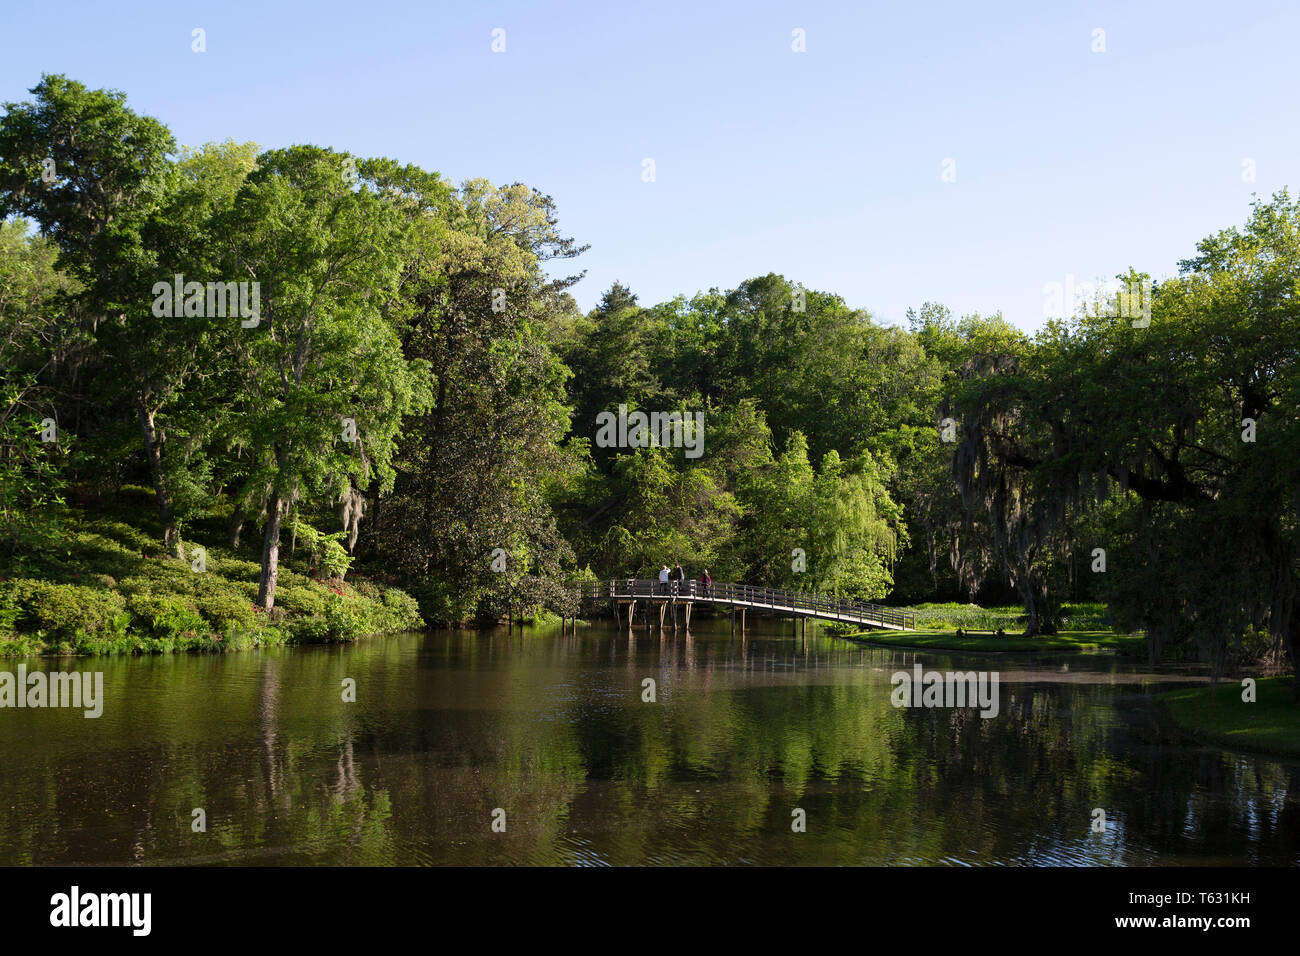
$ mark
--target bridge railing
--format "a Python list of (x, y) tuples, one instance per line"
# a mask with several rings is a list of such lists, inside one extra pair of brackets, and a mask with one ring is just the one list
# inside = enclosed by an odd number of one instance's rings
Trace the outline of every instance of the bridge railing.
[(662, 583), (657, 580), (628, 578), (596, 582), (585, 582), (578, 586), (583, 598), (658, 599), (696, 600), (727, 604), (737, 603), (776, 610), (800, 611), (811, 615), (869, 624), (887, 624), (907, 629), (916, 629), (916, 614), (852, 599), (779, 588), (764, 588), (741, 584), (714, 582), (707, 588), (697, 580)]

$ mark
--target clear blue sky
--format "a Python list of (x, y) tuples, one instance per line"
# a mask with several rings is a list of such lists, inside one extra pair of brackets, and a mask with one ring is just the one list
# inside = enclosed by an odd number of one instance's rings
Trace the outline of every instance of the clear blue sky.
[[(1045, 283), (1106, 278), (1132, 267), (1169, 276), (1202, 235), (1244, 221), (1251, 194), (1300, 187), (1300, 3), (945, 3), (671, 2), (638, 3), (364, 2), (13, 2), (0, 8), (0, 100), (20, 100), (43, 72), (61, 72), (92, 86), (122, 89), (135, 109), (161, 119), (187, 146), (232, 138), (268, 147), (307, 142), (413, 162), (457, 182), (475, 176), (528, 183), (555, 197), (564, 231), (592, 248), (577, 261), (589, 274), (573, 291), (584, 310), (617, 278), (647, 304), (774, 271), (895, 322), (925, 300), (941, 301), (958, 313), (1000, 311), (1026, 330), (1042, 325)], [(193, 28), (206, 30), (207, 53), (191, 52)], [(506, 52), (491, 52), (493, 28), (505, 29)], [(641, 181), (644, 158), (655, 160), (656, 182)], [(940, 180), (946, 158), (956, 160), (956, 182)], [(795, 28), (806, 33), (806, 53), (790, 49)], [(1092, 53), (1095, 28), (1105, 30), (1105, 53)], [(1255, 162), (1256, 182), (1242, 181), (1245, 159)]]

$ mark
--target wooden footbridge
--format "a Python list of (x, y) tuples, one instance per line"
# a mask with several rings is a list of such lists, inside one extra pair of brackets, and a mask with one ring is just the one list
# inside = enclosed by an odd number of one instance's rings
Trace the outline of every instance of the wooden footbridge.
[(791, 617), (797, 627), (801, 619), (806, 633), (808, 619), (847, 623), (869, 628), (904, 631), (916, 628), (915, 614), (860, 601), (800, 591), (756, 587), (750, 585), (715, 582), (706, 588), (697, 580), (664, 583), (651, 579), (616, 579), (602, 582), (586, 582), (578, 585), (583, 600), (610, 600), (616, 618), (621, 626), (625, 613), (630, 630), (638, 603), (644, 603), (644, 620), (649, 625), (652, 612), (657, 609), (661, 630), (668, 612), (672, 611), (672, 625), (676, 630), (679, 610), (684, 612), (685, 626), (689, 627), (692, 608), (697, 603), (730, 609), (733, 632), (739, 615), (743, 634), (746, 610), (757, 609)]

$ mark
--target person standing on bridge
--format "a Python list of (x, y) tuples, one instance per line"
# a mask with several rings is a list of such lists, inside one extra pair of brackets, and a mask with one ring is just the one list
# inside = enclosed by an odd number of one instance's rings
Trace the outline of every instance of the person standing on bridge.
[(661, 566), (661, 570), (659, 573), (659, 580), (663, 593), (667, 594), (669, 589), (668, 584), (670, 576), (670, 571), (666, 564)]
[(703, 573), (700, 580), (701, 580), (703, 595), (707, 598), (712, 581), (708, 569), (706, 568)]
[(681, 590), (684, 584), (685, 578), (685, 573), (681, 565), (677, 564), (670, 576), (675, 583), (674, 592), (675, 594)]

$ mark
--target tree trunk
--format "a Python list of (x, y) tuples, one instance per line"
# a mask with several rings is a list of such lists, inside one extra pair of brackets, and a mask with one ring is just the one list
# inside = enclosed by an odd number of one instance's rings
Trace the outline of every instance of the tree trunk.
[(1161, 663), (1164, 642), (1163, 638), (1166, 628), (1165, 623), (1147, 623), (1148, 657), (1149, 666), (1154, 667)]
[(1290, 617), (1286, 633), (1286, 652), (1293, 669), (1293, 702), (1300, 707), (1300, 614), (1293, 612)]
[(153, 484), (159, 509), (160, 520), (163, 528), (163, 541), (164, 553), (170, 558), (183, 559), (184, 555), (170, 497), (162, 474), (161, 457), (155, 424), (155, 412), (147, 407), (143, 397), (137, 397), (137, 405), (145, 448)]
[(281, 500), (278, 493), (273, 492), (268, 504), (268, 514), (261, 561), (262, 567), (259, 586), (258, 603), (265, 611), (273, 610), (278, 573), (279, 543), (282, 513)]
[(1032, 582), (1019, 589), (1027, 612), (1028, 620), (1026, 629), (1022, 636), (1027, 637), (1035, 637), (1039, 632), (1040, 623), (1037, 603)]
[(233, 514), (229, 529), (229, 547), (233, 550), (238, 550), (242, 527), (246, 518), (246, 512), (244, 507), (241, 503), (236, 508)]

